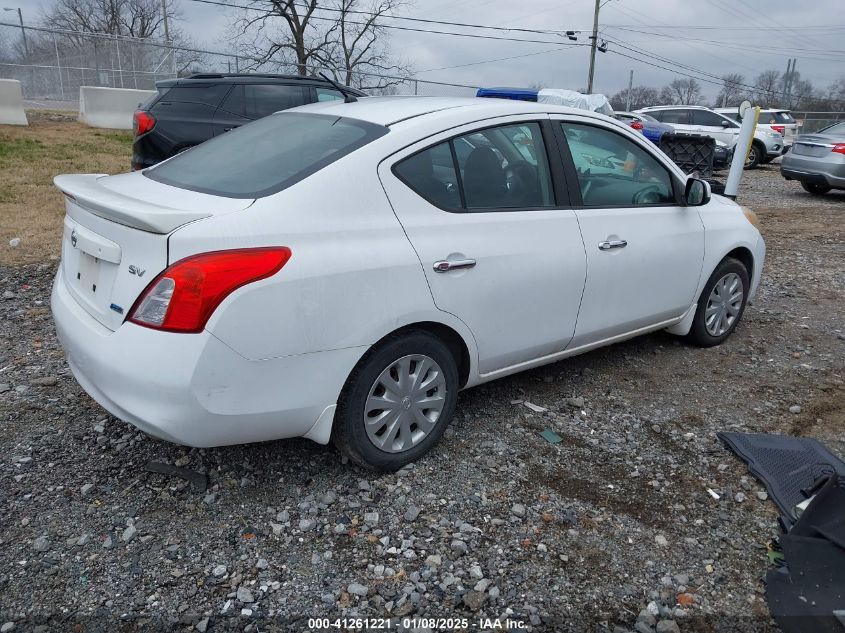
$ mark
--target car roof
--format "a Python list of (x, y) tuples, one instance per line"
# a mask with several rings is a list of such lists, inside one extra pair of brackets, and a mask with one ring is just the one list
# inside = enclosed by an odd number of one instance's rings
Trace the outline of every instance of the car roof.
[(609, 117), (590, 111), (554, 105), (507, 99), (467, 97), (439, 97), (392, 96), (388, 97), (365, 97), (351, 103), (336, 100), (314, 103), (298, 107), (294, 111), (303, 112), (311, 112), (358, 119), (386, 126), (448, 110), (463, 109), (467, 114), (468, 119), (481, 119), (490, 117), (529, 113), (555, 113), (591, 115), (604, 120), (614, 121)]
[(698, 109), (702, 110), (715, 111), (710, 108), (705, 106), (695, 105), (663, 105), (661, 106), (651, 106), (639, 109), (638, 112), (644, 112), (656, 110), (671, 109), (677, 109), (681, 108), (686, 109)]
[[(177, 85), (210, 84), (224, 83), (228, 84), (275, 83), (301, 83), (305, 85), (316, 85), (328, 87), (333, 87), (332, 83), (323, 78), (311, 76), (262, 73), (199, 73), (190, 76), (176, 79), (163, 80), (156, 82), (156, 87), (172, 87)], [(357, 96), (364, 96), (364, 93), (356, 89), (341, 85), (345, 89)]]

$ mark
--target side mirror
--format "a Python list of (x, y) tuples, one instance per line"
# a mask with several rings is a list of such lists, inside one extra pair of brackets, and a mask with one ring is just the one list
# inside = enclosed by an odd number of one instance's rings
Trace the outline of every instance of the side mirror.
[(724, 128), (727, 128), (732, 126), (731, 123), (726, 120), (722, 120), (721, 122), (721, 126)]
[(687, 206), (701, 206), (707, 204), (711, 197), (711, 192), (709, 184), (705, 181), (693, 177), (689, 177), (686, 183), (684, 198)]

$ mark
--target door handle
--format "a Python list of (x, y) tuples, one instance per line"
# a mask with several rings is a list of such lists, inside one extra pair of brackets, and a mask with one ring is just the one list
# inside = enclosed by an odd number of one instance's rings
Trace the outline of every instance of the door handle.
[(451, 261), (447, 260), (441, 260), (434, 263), (433, 266), (434, 271), (438, 273), (444, 273), (452, 270), (473, 268), (476, 264), (476, 260), (472, 259), (465, 259), (463, 260), (455, 260)]
[(233, 129), (232, 127), (224, 127), (223, 130), (223, 132), (227, 132)]
[(603, 251), (611, 250), (612, 249), (623, 248), (627, 246), (627, 240), (609, 240), (598, 243), (598, 248)]

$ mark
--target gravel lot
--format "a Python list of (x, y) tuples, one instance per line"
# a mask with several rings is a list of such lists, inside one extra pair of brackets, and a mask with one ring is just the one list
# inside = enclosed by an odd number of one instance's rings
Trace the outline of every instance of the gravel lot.
[[(502, 617), (536, 631), (771, 631), (761, 578), (767, 568), (766, 543), (778, 534), (776, 508), (743, 465), (714, 438), (719, 430), (778, 432), (814, 436), (845, 457), (845, 299), (844, 194), (815, 198), (781, 179), (774, 165), (748, 174), (740, 201), (759, 212), (769, 251), (760, 292), (734, 336), (722, 347), (696, 350), (661, 332), (462, 392), (455, 422), (433, 454), (396, 474), (375, 475), (342, 462), (336, 450), (301, 440), (195, 451), (157, 441), (108, 416), (73, 381), (53, 333), (48, 294), (56, 262), (0, 267), (0, 620), (2, 631), (306, 630), (309, 618), (400, 618), (451, 617), (459, 620), (430, 630), (493, 629), (478, 619)], [(182, 480), (144, 471), (151, 459), (208, 473), (209, 489), (201, 493)], [(549, 445), (538, 433), (551, 428), (564, 439)]]

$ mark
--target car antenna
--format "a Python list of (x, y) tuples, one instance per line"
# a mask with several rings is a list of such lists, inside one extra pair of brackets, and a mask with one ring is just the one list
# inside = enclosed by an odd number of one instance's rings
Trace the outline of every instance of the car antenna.
[(330, 78), (324, 73), (320, 71), (319, 75), (327, 81), (335, 88), (344, 96), (344, 102), (347, 103), (357, 102), (357, 98), (346, 90), (343, 86), (334, 80)]

